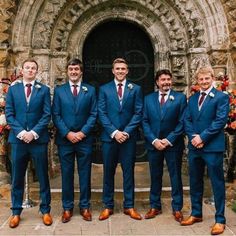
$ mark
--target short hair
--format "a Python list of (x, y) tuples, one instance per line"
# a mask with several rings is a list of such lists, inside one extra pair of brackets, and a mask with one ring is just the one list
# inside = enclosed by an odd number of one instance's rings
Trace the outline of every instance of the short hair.
[(123, 58), (117, 58), (113, 61), (112, 66), (113, 69), (115, 67), (113, 66), (117, 63), (123, 63), (127, 65), (127, 69), (128, 67), (127, 61)]
[(29, 59), (24, 60), (22, 64), (22, 68), (23, 68), (25, 63), (30, 62), (32, 62), (36, 64), (36, 68), (38, 71), (38, 64), (36, 60), (32, 58), (27, 58)]
[(172, 72), (171, 74), (170, 70), (166, 69), (163, 69), (159, 70), (156, 72), (155, 81), (159, 79), (160, 76), (164, 74), (167, 75), (169, 75), (172, 79)]
[(214, 76), (214, 69), (213, 71), (212, 67), (208, 66), (209, 67), (202, 67), (197, 70), (195, 74), (195, 79), (197, 79), (199, 75), (199, 74), (203, 74), (210, 73), (213, 78)]
[(79, 65), (81, 71), (83, 72), (83, 64), (81, 60), (77, 58), (73, 58), (69, 60), (67, 64), (67, 70), (69, 66), (72, 65)]

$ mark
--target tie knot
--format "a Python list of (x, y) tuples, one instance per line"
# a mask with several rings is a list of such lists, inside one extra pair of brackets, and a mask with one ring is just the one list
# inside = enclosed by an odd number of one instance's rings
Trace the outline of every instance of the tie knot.
[(161, 96), (164, 97), (168, 94), (162, 93)]
[(203, 96), (206, 96), (206, 93), (205, 92), (201, 92), (202, 97)]
[(122, 83), (118, 83), (118, 87), (122, 87), (124, 85)]
[(25, 85), (26, 87), (30, 88), (32, 85), (33, 84), (29, 83)]
[(76, 88), (79, 86), (74, 84), (72, 85), (75, 89)]

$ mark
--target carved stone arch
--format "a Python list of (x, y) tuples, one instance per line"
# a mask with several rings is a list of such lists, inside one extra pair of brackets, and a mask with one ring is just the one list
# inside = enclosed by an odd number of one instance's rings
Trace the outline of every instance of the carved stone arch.
[[(145, 6), (143, 6), (139, 3), (132, 1), (128, 1), (124, 4), (120, 4), (116, 2), (112, 1), (115, 4), (111, 4), (105, 7), (101, 3), (87, 10), (87, 12), (78, 11), (72, 10), (79, 8), (79, 3), (75, 3), (71, 8), (70, 12), (65, 12), (61, 18), (57, 23), (54, 30), (52, 40), (53, 44), (56, 45), (56, 49), (64, 51), (67, 47), (67, 42), (69, 42), (70, 32), (74, 27), (74, 25), (78, 25), (80, 22), (85, 21), (86, 23), (92, 18), (96, 19), (96, 21), (100, 21), (100, 18), (104, 18), (104, 15), (110, 13), (113, 19), (117, 17), (127, 18), (132, 18), (132, 21), (137, 21), (141, 25), (146, 28), (150, 27), (157, 22), (161, 22), (165, 31), (168, 36), (167, 38), (171, 41), (171, 50), (185, 49), (185, 43), (189, 41), (184, 30), (184, 26), (174, 11), (173, 14), (162, 4), (158, 14)], [(89, 19), (86, 18), (87, 15), (91, 15)], [(171, 16), (174, 14), (177, 16), (175, 17)]]

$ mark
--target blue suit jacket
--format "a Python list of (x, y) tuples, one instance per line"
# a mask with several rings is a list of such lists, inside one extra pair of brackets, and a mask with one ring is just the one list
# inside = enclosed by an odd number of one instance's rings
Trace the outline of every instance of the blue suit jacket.
[(56, 143), (62, 145), (73, 145), (68, 139), (67, 141), (66, 135), (71, 131), (75, 132), (82, 131), (87, 137), (83, 140), (88, 142), (92, 142), (91, 130), (92, 130), (95, 124), (97, 115), (97, 111), (96, 96), (95, 88), (82, 82), (78, 96), (74, 97), (71, 91), (70, 87), (69, 82), (61, 86), (56, 87), (54, 93), (53, 105), (52, 109), (53, 117), (53, 121), (57, 129), (56, 139)]
[(184, 121), (185, 131), (189, 139), (189, 149), (195, 150), (195, 147), (191, 143), (194, 134), (199, 134), (204, 143), (203, 151), (210, 152), (222, 152), (225, 150), (224, 133), (224, 127), (227, 121), (229, 109), (229, 96), (213, 88), (206, 98), (204, 102), (200, 111), (198, 109), (198, 101), (200, 94), (199, 92), (190, 97), (189, 102), (187, 107)]
[(155, 92), (150, 94), (145, 97), (144, 103), (144, 107), (143, 122), (142, 122), (144, 134), (147, 142), (147, 149), (154, 150), (152, 143), (156, 138), (160, 139), (167, 138), (170, 143), (174, 146), (168, 146), (167, 150), (172, 151), (179, 151), (183, 150), (184, 146), (183, 133), (183, 121), (185, 108), (187, 104), (186, 100), (186, 96), (182, 93), (171, 90), (168, 98), (164, 105), (160, 106), (159, 99), (159, 92)]
[(9, 88), (6, 100), (6, 116), (7, 122), (11, 128), (9, 137), (8, 141), (11, 143), (25, 143), (16, 137), (20, 132), (24, 130), (28, 131), (33, 130), (39, 135), (39, 139), (32, 141), (35, 143), (47, 143), (49, 140), (49, 135), (47, 126), (50, 121), (51, 117), (51, 110), (50, 91), (48, 87), (36, 81), (31, 95), (29, 104), (27, 105), (23, 83), (19, 83), (14, 85)]
[(99, 93), (98, 106), (98, 112), (100, 121), (103, 127), (103, 131), (101, 135), (101, 140), (104, 141), (109, 142), (112, 140), (110, 135), (116, 130), (124, 131), (128, 133), (130, 138), (136, 138), (137, 134), (137, 128), (142, 118), (142, 107), (143, 105), (142, 100), (142, 96), (141, 87), (133, 83), (126, 81), (122, 103), (121, 106), (118, 98), (116, 86), (114, 80), (100, 87)]

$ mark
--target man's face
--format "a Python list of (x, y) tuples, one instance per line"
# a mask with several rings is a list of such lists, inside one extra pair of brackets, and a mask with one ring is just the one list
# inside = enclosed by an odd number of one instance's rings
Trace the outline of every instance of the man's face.
[(81, 69), (79, 65), (69, 65), (67, 70), (67, 74), (69, 78), (69, 80), (74, 83), (80, 82), (78, 81), (81, 79), (82, 73)]
[(201, 90), (205, 91), (212, 86), (214, 79), (211, 74), (212, 73), (201, 73), (203, 74), (198, 74), (197, 81), (198, 85), (200, 86)]
[(166, 74), (163, 74), (158, 77), (160, 78), (156, 80), (156, 84), (158, 85), (160, 92), (166, 92), (170, 90), (172, 86), (172, 80), (171, 76)]
[(126, 64), (124, 63), (115, 63), (113, 67), (112, 72), (114, 75), (116, 80), (119, 80), (117, 81), (122, 82), (124, 79), (125, 81), (126, 76), (128, 73), (128, 68)]
[(22, 76), (23, 74), (23, 79), (26, 81), (30, 82), (34, 80), (35, 80), (36, 75), (38, 71), (37, 66), (35, 62), (25, 62), (22, 69), (21, 70)]

